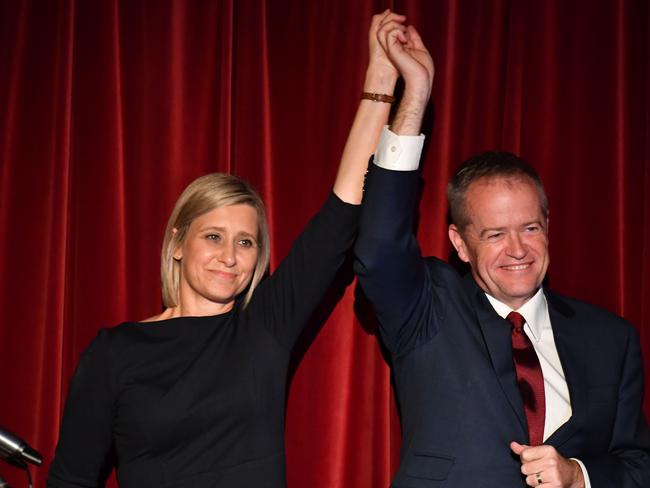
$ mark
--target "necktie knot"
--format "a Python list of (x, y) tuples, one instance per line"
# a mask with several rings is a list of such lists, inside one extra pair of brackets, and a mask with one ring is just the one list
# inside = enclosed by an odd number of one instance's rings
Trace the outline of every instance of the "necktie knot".
[(513, 327), (516, 332), (522, 332), (523, 327), (526, 321), (524, 317), (518, 312), (513, 311), (508, 314), (506, 319)]

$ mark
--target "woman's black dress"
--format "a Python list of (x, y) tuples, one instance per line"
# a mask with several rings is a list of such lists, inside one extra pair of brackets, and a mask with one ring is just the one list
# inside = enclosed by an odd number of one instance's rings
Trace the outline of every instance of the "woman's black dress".
[(220, 488), (285, 487), (284, 426), (287, 368), (292, 346), (343, 262), (357, 230), (358, 206), (348, 205), (332, 194), (321, 210), (310, 222), (274, 274), (258, 286), (248, 307), (243, 309), (239, 300), (230, 312), (211, 317), (184, 317), (148, 323), (127, 323), (101, 331), (84, 353), (71, 383), (55, 457), (49, 473), (48, 488), (101, 487), (114, 465), (121, 488), (166, 487)]

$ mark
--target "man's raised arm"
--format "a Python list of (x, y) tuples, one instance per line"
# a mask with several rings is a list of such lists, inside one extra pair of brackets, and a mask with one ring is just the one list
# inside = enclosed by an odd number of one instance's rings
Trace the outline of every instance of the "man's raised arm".
[(413, 219), (417, 198), (418, 175), (417, 170), (424, 137), (420, 133), (423, 116), (430, 96), (434, 70), (431, 58), (415, 28), (385, 24), (379, 30), (377, 36), (380, 44), (404, 80), (404, 92), (390, 129), (384, 129), (366, 182), (359, 237), (357, 241), (355, 270), (365, 293), (374, 304), (386, 345), (394, 351), (406, 346), (405, 340), (411, 336), (410, 329), (423, 322), (417, 319), (420, 314), (430, 312), (427, 274), (413, 230)]

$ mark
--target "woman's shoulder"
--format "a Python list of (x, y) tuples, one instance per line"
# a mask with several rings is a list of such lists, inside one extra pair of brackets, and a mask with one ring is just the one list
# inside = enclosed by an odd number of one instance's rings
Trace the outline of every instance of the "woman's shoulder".
[(100, 328), (94, 338), (89, 344), (85, 352), (86, 355), (91, 354), (97, 356), (109, 357), (114, 355), (123, 356), (128, 355), (129, 351), (141, 343), (150, 341), (151, 333), (158, 322), (140, 322), (126, 321), (115, 325)]
[(119, 348), (128, 347), (129, 344), (135, 344), (142, 341), (146, 341), (150, 338), (161, 333), (168, 332), (173, 329), (174, 321), (168, 320), (150, 320), (148, 321), (126, 321), (112, 326), (101, 328), (98, 332), (94, 341), (99, 343), (100, 347), (115, 348)]
[(112, 345), (122, 347), (139, 344), (153, 342), (157, 344), (165, 340), (171, 340), (192, 335), (192, 331), (204, 329), (209, 330), (239, 314), (231, 312), (212, 316), (178, 316), (162, 313), (137, 322), (127, 321), (111, 327), (101, 329), (98, 334), (98, 338), (102, 336), (100, 340)]
[(114, 351), (118, 351), (124, 348), (132, 339), (137, 323), (131, 322), (123, 322), (113, 326), (100, 328), (95, 336), (91, 341), (84, 352), (84, 356), (105, 357), (111, 356)]
[(133, 322), (123, 322), (116, 325), (102, 328), (98, 330), (96, 335), (86, 348), (81, 357), (79, 366), (87, 365), (93, 369), (97, 368), (106, 372), (111, 376), (119, 377), (123, 371), (128, 370), (133, 363), (147, 354), (153, 341), (151, 335), (147, 333), (145, 323)]
[(154, 315), (141, 320), (136, 323), (143, 324), (161, 322), (167, 321), (167, 320), (180, 317), (180, 315), (178, 311), (179, 307), (168, 307), (160, 313)]

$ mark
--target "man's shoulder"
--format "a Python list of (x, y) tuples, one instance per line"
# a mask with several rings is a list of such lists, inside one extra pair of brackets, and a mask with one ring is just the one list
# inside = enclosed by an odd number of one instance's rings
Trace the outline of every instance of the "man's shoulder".
[(603, 307), (595, 305), (545, 288), (545, 294), (549, 305), (549, 309), (553, 312), (561, 314), (569, 320), (580, 323), (589, 328), (591, 334), (599, 332), (611, 334), (613, 333), (628, 334), (635, 331), (634, 326), (628, 321), (622, 317)]
[(445, 272), (449, 272), (454, 271), (450, 264), (435, 256), (425, 256), (424, 260), (430, 270), (435, 271)]
[(429, 267), (430, 269), (446, 273), (454, 274), (459, 277), (464, 276), (469, 270), (469, 265), (463, 263), (457, 258), (455, 263), (453, 259), (446, 261), (436, 256), (427, 256), (423, 258)]
[(476, 305), (472, 298), (480, 289), (472, 277), (471, 272), (462, 268), (462, 263), (459, 265), (450, 263), (434, 256), (424, 257), (424, 261), (430, 276), (430, 283), (434, 294), (443, 300), (448, 300), (461, 305), (466, 309), (470, 309)]
[(427, 268), (432, 278), (433, 283), (443, 284), (447, 286), (451, 283), (456, 283), (460, 284), (463, 279), (463, 272), (453, 265), (435, 256), (428, 256), (423, 258)]

